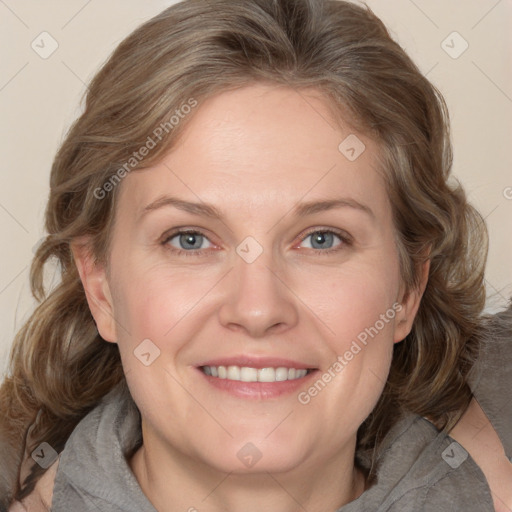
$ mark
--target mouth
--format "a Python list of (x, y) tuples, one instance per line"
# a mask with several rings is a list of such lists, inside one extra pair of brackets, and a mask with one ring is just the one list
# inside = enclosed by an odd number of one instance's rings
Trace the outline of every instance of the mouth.
[(271, 383), (297, 380), (303, 378), (314, 370), (307, 368), (269, 367), (259, 368), (245, 366), (241, 367), (236, 365), (225, 366), (206, 365), (199, 368), (205, 375), (220, 379), (250, 383), (252, 382)]
[(304, 386), (318, 372), (318, 368), (307, 363), (278, 358), (250, 356), (242, 356), (206, 361), (196, 368), (203, 376), (207, 385), (222, 392), (238, 398), (258, 400), (276, 398), (294, 393)]

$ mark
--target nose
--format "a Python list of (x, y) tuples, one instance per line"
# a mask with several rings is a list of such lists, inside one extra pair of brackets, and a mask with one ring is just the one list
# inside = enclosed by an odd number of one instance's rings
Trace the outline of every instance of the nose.
[(248, 263), (240, 257), (236, 256), (234, 267), (224, 283), (225, 291), (224, 299), (219, 310), (219, 319), (222, 325), (230, 330), (243, 332), (254, 338), (260, 338), (266, 335), (284, 332), (297, 324), (298, 320), (297, 299), (293, 292), (287, 285), (284, 276), (272, 269), (272, 256), (269, 251), (264, 251), (253, 263)]

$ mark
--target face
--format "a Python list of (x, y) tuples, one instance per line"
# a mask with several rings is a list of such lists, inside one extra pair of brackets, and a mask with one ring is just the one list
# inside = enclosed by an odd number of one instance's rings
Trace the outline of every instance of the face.
[(334, 122), (321, 94), (311, 90), (298, 92), (282, 87), (254, 85), (222, 93), (200, 104), (179, 141), (157, 166), (131, 173), (122, 181), (107, 269), (88, 265), (78, 254), (77, 259), (92, 311), (103, 339), (118, 343), (130, 391), (142, 414), (144, 441), (187, 460), (226, 472), (284, 471), (327, 463), (353, 454), (357, 429), (376, 404), (388, 375), (393, 344), (407, 336), (418, 303), (414, 292), (403, 298), (391, 210), (382, 176), (377, 167), (377, 147), (367, 136), (354, 133), (344, 122)]

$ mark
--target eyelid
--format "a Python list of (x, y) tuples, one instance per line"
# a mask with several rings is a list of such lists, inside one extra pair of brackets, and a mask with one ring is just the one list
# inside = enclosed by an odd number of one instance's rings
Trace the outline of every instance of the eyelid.
[[(312, 234), (317, 232), (328, 233), (332, 233), (339, 237), (341, 240), (347, 244), (353, 244), (353, 237), (347, 232), (338, 228), (329, 227), (325, 226), (318, 226), (320, 227), (315, 227), (307, 230), (299, 236), (301, 237), (300, 240), (301, 242), (307, 237)], [(326, 252), (325, 250), (320, 252)]]
[[(337, 236), (342, 241), (339, 245), (325, 250), (321, 249), (307, 248), (317, 254), (336, 252), (340, 251), (345, 246), (349, 246), (353, 244), (353, 239), (351, 235), (345, 231), (338, 228), (329, 227), (315, 226), (300, 234), (298, 244), (302, 243), (307, 237), (314, 233), (331, 233)], [(184, 227), (180, 228), (175, 228), (165, 233), (161, 238), (161, 245), (168, 247), (168, 241), (177, 236), (188, 233), (202, 236), (208, 240), (212, 245), (216, 246), (205, 233), (204, 228), (189, 228)], [(190, 256), (204, 256), (211, 248), (205, 249), (185, 250), (176, 248), (171, 246), (170, 251), (178, 255), (183, 254)]]
[(169, 245), (169, 241), (177, 236), (184, 234), (191, 234), (200, 235), (208, 240), (214, 247), (219, 247), (215, 243), (211, 241), (209, 237), (205, 234), (205, 230), (201, 228), (193, 228), (181, 227), (172, 229), (164, 233), (161, 238), (159, 243), (175, 254), (179, 255), (184, 254), (188, 256), (201, 256), (208, 252), (211, 248), (206, 249), (188, 250), (179, 249), (175, 247)]

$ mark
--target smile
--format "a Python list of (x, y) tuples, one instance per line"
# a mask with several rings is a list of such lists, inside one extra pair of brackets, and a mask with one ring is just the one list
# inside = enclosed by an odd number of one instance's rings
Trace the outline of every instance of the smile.
[(200, 368), (206, 375), (220, 379), (224, 379), (233, 381), (250, 382), (262, 382), (267, 383), (280, 382), (300, 379), (304, 377), (309, 373), (308, 369), (301, 368), (271, 367), (262, 368), (242, 367), (234, 365), (226, 366), (215, 366), (207, 365)]

